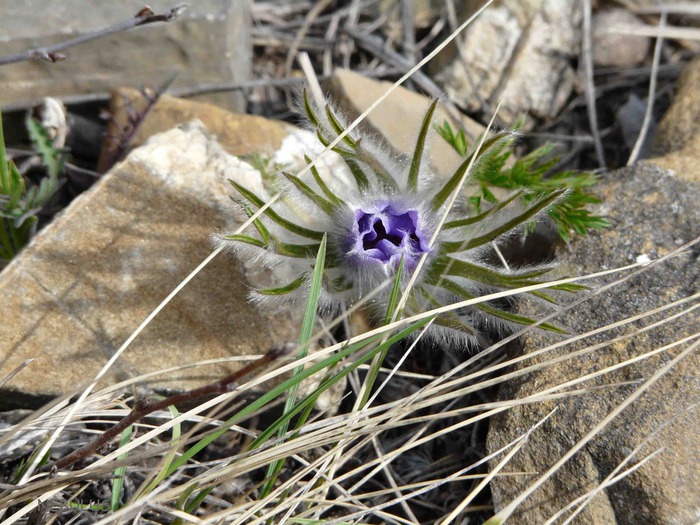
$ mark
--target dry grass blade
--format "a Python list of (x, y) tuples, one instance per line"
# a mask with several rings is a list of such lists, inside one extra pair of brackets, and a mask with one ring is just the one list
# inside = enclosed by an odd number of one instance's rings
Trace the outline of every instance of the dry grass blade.
[(660, 17), (657, 36), (654, 51), (651, 75), (650, 79), (647, 106), (642, 125), (639, 135), (628, 160), (627, 165), (629, 166), (635, 163), (640, 153), (646, 139), (648, 130), (652, 119), (652, 114), (656, 92), (657, 77), (663, 43), (663, 32), (666, 25), (667, 13), (664, 11)]
[(8, 382), (30, 364), (34, 359), (28, 359), (23, 362), (1, 380), (0, 381), (0, 387), (1, 387)]
[(527, 442), (532, 432), (551, 416), (553, 412), (550, 412), (547, 416), (538, 422), (517, 440), (511, 450), (495, 466), (491, 468), (489, 473), (455, 508), (445, 519), (440, 521), (438, 525), (447, 525), (454, 522), (471, 502), (486, 486), (494, 477), (498, 475), (511, 459)]
[(584, 72), (586, 85), (585, 92), (586, 104), (592, 136), (594, 140), (596, 154), (599, 166), (603, 168), (607, 167), (599, 129), (596, 104), (595, 88), (593, 70), (592, 45), (592, 32), (591, 25), (592, 11), (591, 0), (583, 0), (583, 33), (582, 60), (584, 67)]

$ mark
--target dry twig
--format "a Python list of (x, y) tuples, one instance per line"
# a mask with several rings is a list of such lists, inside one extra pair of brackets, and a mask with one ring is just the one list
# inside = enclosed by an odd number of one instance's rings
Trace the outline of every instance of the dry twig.
[(0, 65), (43, 59), (50, 62), (63, 61), (67, 57), (62, 52), (69, 48), (118, 33), (126, 31), (139, 26), (160, 22), (170, 22), (178, 18), (190, 5), (186, 3), (180, 3), (173, 7), (167, 13), (155, 14), (147, 5), (133, 17), (127, 20), (99, 30), (94, 31), (70, 40), (50, 46), (37, 48), (10, 55), (0, 56)]

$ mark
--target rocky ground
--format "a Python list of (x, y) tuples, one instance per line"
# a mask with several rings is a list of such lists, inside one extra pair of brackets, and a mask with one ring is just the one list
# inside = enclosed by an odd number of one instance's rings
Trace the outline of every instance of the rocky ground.
[[(557, 408), (504, 469), (515, 476), (496, 476), (480, 495), (463, 523), (479, 523), (506, 506), (571, 450), (578, 452), (521, 505), (508, 523), (543, 523), (578, 497), (604, 484), (575, 523), (692, 523), (699, 510), (699, 398), (697, 337), (700, 111), (700, 45), (697, 11), (688, 4), (661, 16), (655, 3), (641, 1), (593, 2), (570, 0), (503, 1), (487, 8), (460, 37), (387, 99), (362, 125), (364, 132), (381, 136), (392, 152), (409, 152), (431, 97), (441, 97), (437, 122), (448, 120), (474, 138), (484, 130), (506, 90), (495, 124), (507, 128), (524, 115), (522, 153), (549, 141), (557, 142), (558, 170), (594, 170), (602, 175), (595, 189), (611, 227), (549, 246), (567, 275), (583, 275), (647, 260), (654, 263), (613, 288), (605, 288), (621, 275), (596, 280), (587, 301), (566, 308), (557, 321), (581, 336), (613, 322), (633, 319), (604, 337), (593, 333), (578, 343), (540, 354), (554, 340), (532, 331), (508, 346), (502, 356), (532, 356), (504, 370), (515, 375), (431, 411), (468, 407), (486, 402), (523, 400), (506, 412), (433, 441), (398, 460), (392, 470), (398, 485), (446, 475), (500, 450)], [(0, 66), (0, 103), (8, 152), (31, 184), (46, 175), (23, 124), (27, 110), (39, 114), (36, 99), (56, 96), (64, 104), (43, 119), (68, 154), (57, 195), (39, 212), (39, 227), (30, 244), (1, 271), (0, 382), (4, 433), (25, 415), (95, 376), (141, 322), (212, 251), (211, 236), (233, 230), (243, 219), (231, 214), (229, 177), (263, 187), (266, 174), (250, 169), (258, 158), (287, 162), (304, 137), (292, 102), (304, 80), (297, 53), (306, 52), (325, 93), (353, 120), (398, 78), (437, 46), (479, 7), (480, 2), (234, 2), (226, 9), (217, 2), (198, 2), (176, 20), (124, 32), (67, 50), (64, 62), (27, 61)], [(224, 255), (217, 257), (153, 321), (103, 378), (103, 384), (130, 387), (130, 379), (160, 372), (144, 387), (170, 393), (207, 384), (247, 359), (297, 338), (303, 308), (265, 314), (245, 301), (248, 285), (284, 281), (285, 274)], [(132, 15), (142, 7), (137, 1), (86, 13), (79, 1), (68, 1), (38, 26), (31, 6), (0, 15), (11, 23), (0, 48), (0, 57), (86, 33)], [(431, 523), (450, 512), (479, 481), (465, 480), (419, 495), (411, 505), (412, 517), (396, 506), (389, 509), (420, 523)], [(425, 347), (410, 356), (401, 370), (429, 377), (443, 374), (473, 356), (457, 350)], [(34, 431), (0, 444), (2, 483), (13, 483), (12, 472), (45, 435)], [(433, 135), (431, 158), (438, 173), (447, 174), (460, 161), (453, 149)], [(383, 403), (407, 397), (427, 380), (398, 377), (382, 395)], [(659, 456), (608, 486), (622, 461), (637, 462), (660, 449)], [(401, 446), (412, 434), (404, 428), (381, 437), (385, 451)], [(322, 405), (342, 412), (350, 407), (338, 400), (353, 386), (343, 384)], [(573, 391), (572, 396), (532, 401), (546, 391)], [(622, 414), (592, 436), (590, 430), (619, 408)], [(369, 447), (357, 454), (356, 463), (367, 462), (377, 451)], [(499, 456), (481, 467), (481, 473), (499, 469)], [(405, 349), (395, 348), (386, 364), (395, 365)], [(660, 23), (667, 33), (660, 45), (655, 39)], [(191, 370), (180, 365), (201, 361), (209, 363)], [(153, 11), (166, 12), (173, 6), (160, 2)], [(386, 488), (387, 480), (376, 478), (374, 489)], [(580, 378), (604, 370), (582, 386)], [(462, 416), (440, 422), (446, 428)], [(630, 398), (644, 384), (639, 400)]]

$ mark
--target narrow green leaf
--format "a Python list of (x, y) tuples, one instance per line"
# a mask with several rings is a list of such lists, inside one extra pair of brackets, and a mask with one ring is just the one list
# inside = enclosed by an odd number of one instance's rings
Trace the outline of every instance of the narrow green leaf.
[[(295, 375), (279, 384), (239, 411), (221, 425), (219, 429), (205, 436), (191, 447), (183, 452), (181, 456), (175, 460), (168, 470), (168, 476), (186, 463), (207, 446), (229, 430), (232, 426), (241, 421), (276, 399), (293, 385), (297, 385), (307, 378), (322, 370), (333, 366), (350, 355), (376, 342), (382, 338), (384, 334), (377, 334), (357, 343), (345, 347), (336, 353), (306, 368), (300, 373)], [(387, 342), (393, 344), (404, 338), (415, 330), (420, 328), (430, 322), (430, 317), (412, 324)]]
[(259, 248), (265, 249), (268, 245), (264, 242), (260, 240), (250, 236), (241, 234), (232, 234), (224, 236), (224, 239), (236, 242), (240, 242), (255, 246)]
[[(248, 449), (253, 450), (259, 447), (281, 428), (285, 421), (288, 422), (318, 398), (322, 392), (333, 385), (381, 352), (385, 352), (393, 345), (399, 342), (428, 323), (431, 318), (427, 318), (416, 322), (391, 337), (387, 341), (364, 354), (329, 379), (323, 386), (323, 390), (319, 388), (304, 399), (290, 412), (282, 416), (256, 438)], [(334, 361), (336, 363), (352, 354), (362, 347), (366, 346), (382, 337), (381, 334), (365, 342), (344, 349), (339, 352), (340, 359)], [(326, 368), (333, 365), (317, 366), (315, 373), (321, 369)]]
[(453, 258), (450, 265), (446, 270), (446, 275), (459, 276), (479, 281), (489, 285), (509, 288), (513, 288), (542, 283), (530, 280), (531, 278), (541, 276), (549, 270), (538, 270), (530, 272), (525, 272), (517, 275), (503, 274), (493, 269)]
[[(455, 172), (445, 184), (441, 190), (433, 197), (432, 206), (433, 210), (437, 211), (447, 200), (460, 183), (477, 151), (474, 151), (465, 159)], [(485, 141), (478, 152), (479, 156), (483, 155), (491, 146), (513, 135), (511, 131), (503, 131), (496, 134)]]
[[(337, 205), (341, 205), (345, 204), (344, 201), (336, 196), (325, 183), (321, 177), (316, 167), (313, 165), (310, 169), (315, 180), (323, 192), (326, 196), (333, 204)], [(311, 164), (311, 160), (309, 156), (304, 155), (304, 158), (307, 164)]]
[[(264, 243), (267, 244), (270, 242), (271, 236), (270, 232), (260, 219), (259, 217), (253, 220), (253, 224), (258, 232), (261, 236)], [(244, 211), (249, 218), (255, 215), (253, 211), (244, 201), (230, 197), (233, 201), (237, 203)]]
[(298, 177), (286, 172), (282, 172), (283, 175), (294, 184), (294, 186), (319, 207), (323, 211), (328, 215), (332, 216), (334, 212), (334, 205), (329, 201), (320, 196), (315, 192)]
[(50, 178), (56, 181), (63, 168), (63, 153), (55, 147), (47, 131), (38, 120), (29, 116), (26, 120), (26, 125), (28, 132), (30, 138), (36, 151), (39, 153), (43, 163), (47, 170)]
[(361, 191), (369, 189), (369, 181), (366, 175), (361, 168), (357, 162), (349, 158), (344, 159), (350, 170), (352, 174), (355, 179), (358, 189)]
[[(336, 117), (332, 111), (329, 105), (326, 105), (325, 110), (329, 121), (333, 129), (338, 135), (342, 134), (345, 130), (340, 124)], [(358, 142), (352, 139), (348, 133), (342, 140), (347, 144), (355, 151), (358, 147)]]
[[(323, 236), (323, 232), (308, 229), (295, 224), (276, 213), (271, 207), (267, 207), (263, 213), (276, 223), (286, 229), (298, 235), (320, 241)], [(240, 194), (257, 207), (262, 208), (266, 203), (251, 191), (232, 180), (228, 180)]]
[[(112, 481), (112, 485), (110, 505), (110, 510), (113, 512), (117, 511), (120, 507), (120, 500), (122, 495), (124, 483), (124, 478), (126, 471), (126, 466), (115, 468), (114, 477)], [(119, 443), (120, 448), (125, 446), (130, 442), (133, 430), (133, 425), (129, 425), (122, 433)], [(122, 460), (128, 458), (128, 452), (124, 452), (118, 456), (117, 460)]]
[(536, 291), (528, 292), (532, 295), (539, 298), (544, 300), (552, 304), (558, 304), (556, 300), (543, 291), (535, 290)]
[(553, 192), (554, 193), (538, 201), (527, 210), (487, 233), (471, 239), (467, 241), (454, 241), (441, 244), (441, 249), (444, 249), (446, 253), (468, 250), (488, 243), (492, 241), (521, 224), (526, 222), (547, 207), (563, 194), (564, 190)]
[(282, 295), (293, 292), (293, 291), (298, 289), (302, 285), (306, 279), (307, 274), (302, 274), (301, 276), (290, 283), (282, 287), (276, 288), (260, 289), (255, 291), (260, 294), (267, 295)]
[[(178, 448), (177, 443), (181, 436), (181, 423), (177, 423), (172, 427), (171, 436), (171, 445), (165, 458), (162, 463), (160, 469), (152, 480), (134, 499), (139, 499), (138, 496), (142, 496), (151, 492), (160, 486), (161, 482), (167, 477), (168, 467), (174, 460), (178, 454)], [(176, 406), (170, 405), (168, 409), (173, 419), (176, 419), (180, 414), (180, 413)], [(157, 399), (163, 399), (159, 395)], [(191, 490), (195, 490), (193, 486)]]
[(310, 122), (314, 127), (319, 128), (320, 124), (318, 119), (315, 114), (312, 108), (308, 98), (308, 94), (306, 89), (303, 89), (303, 99), (304, 109), (307, 116)]
[(272, 237), (272, 241), (270, 245), (275, 253), (283, 256), (297, 258), (308, 258), (312, 259), (316, 257), (320, 246), (319, 244), (304, 244), (306, 245), (285, 243), (278, 240), (274, 237)]
[(589, 290), (589, 287), (582, 285), (574, 283), (567, 283), (551, 286), (550, 289), (564, 291), (573, 293), (581, 291)]
[(418, 187), (418, 178), (427, 135), (434, 112), (438, 103), (438, 99), (435, 99), (431, 104), (426, 113), (421, 126), (417, 140), (411, 164), (409, 169), (408, 180), (408, 189), (415, 193)]
[(194, 514), (200, 506), (204, 500), (217, 486), (212, 486), (202, 490), (193, 498), (187, 504), (185, 511), (190, 514)]
[(480, 222), (493, 213), (502, 209), (515, 200), (523, 195), (524, 191), (519, 191), (507, 199), (496, 204), (484, 212), (474, 216), (463, 219), (446, 222), (443, 227), (443, 230), (451, 229), (465, 226)]
[[(491, 306), (485, 302), (476, 304), (473, 306), (488, 314), (521, 325), (534, 325), (537, 321), (533, 319), (510, 312), (505, 311)], [(470, 293), (465, 289), (456, 283), (448, 279), (446, 279), (441, 282), (442, 287), (461, 298), (465, 300), (475, 299), (477, 297)], [(556, 326), (549, 323), (542, 323), (537, 327), (545, 330), (564, 334), (568, 332)]]
[(438, 316), (435, 321), (435, 324), (441, 326), (466, 333), (474, 336), (478, 335), (478, 331), (473, 327), (460, 320), (457, 316), (451, 313), (445, 313)]
[[(454, 312), (447, 312), (437, 316), (435, 320), (435, 324), (463, 332), (472, 335), (477, 335), (478, 331), (473, 327), (460, 320)], [(420, 289), (421, 294), (435, 309), (445, 305), (436, 300), (424, 287)]]
[[(300, 349), (297, 355), (297, 361), (306, 357), (316, 323), (318, 305), (323, 279), (326, 251), (327, 237), (324, 235), (318, 250), (308, 298), (300, 336)], [(266, 480), (260, 491), (261, 500), (270, 493), (284, 464), (284, 460), (278, 460), (268, 465)], [(291, 412), (296, 404), (296, 393), (299, 387), (298, 383), (288, 389), (284, 410), (284, 414)], [(282, 438), (288, 430), (288, 422), (280, 427), (278, 434)], [(294, 368), (293, 374), (300, 374), (304, 369), (304, 365), (300, 365)]]
[[(370, 365), (362, 390), (363, 393), (358, 405), (360, 407), (364, 407), (368, 401), (373, 387), (381, 367), (385, 360), (390, 347), (386, 347), (386, 349), (375, 357)], [(401, 280), (404, 264), (404, 258), (402, 257), (395, 277), (385, 316), (385, 324), (390, 324), (394, 318), (395, 310), (399, 300), (401, 292), (400, 287)]]
[(401, 289), (400, 285), (404, 266), (404, 257), (402, 256), (395, 276), (391, 294), (388, 301), (387, 310), (385, 317), (385, 324), (391, 323), (394, 316), (395, 310), (401, 293)]

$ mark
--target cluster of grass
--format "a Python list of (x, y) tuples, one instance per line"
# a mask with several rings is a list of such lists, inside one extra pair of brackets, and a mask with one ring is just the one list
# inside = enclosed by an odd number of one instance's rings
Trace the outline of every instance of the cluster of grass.
[[(38, 434), (44, 440), (33, 456), (21, 465), (13, 482), (16, 486), (0, 493), (0, 508), (8, 523), (17, 523), (33, 509), (42, 508), (51, 515), (76, 516), (88, 513), (103, 523), (129, 523), (139, 516), (157, 523), (244, 523), (248, 524), (417, 523), (422, 495), (458, 484), (468, 487), (438, 523), (459, 523), (476, 513), (489, 515), (489, 509), (474, 503), (492, 478), (507, 471), (508, 459), (530, 439), (536, 439), (536, 428), (529, 429), (504, 449), (444, 474), (432, 465), (414, 463), (413, 471), (424, 469), (429, 474), (409, 483), (399, 480), (376, 489), (376, 477), (396, 478), (394, 466), (424, 446), (452, 433), (460, 433), (522, 402), (543, 402), (599, 391), (595, 382), (620, 367), (657, 353), (656, 348), (612, 367), (596, 369), (576, 380), (539, 392), (534, 398), (464, 404), (465, 396), (481, 394), (496, 385), (550, 366), (548, 360), (507, 375), (502, 371), (532, 356), (492, 360), (505, 341), (472, 356), (445, 374), (405, 380), (420, 382), (409, 396), (377, 403), (378, 391), (387, 386), (385, 381), (367, 401), (349, 414), (313, 419), (312, 407), (323, 392), (345, 377), (361, 380), (356, 372), (389, 347), (432, 321), (435, 312), (387, 324), (376, 330), (305, 355), (308, 344), (322, 333), (313, 333), (323, 261), (320, 257), (307, 307), (297, 359), (279, 358), (271, 371), (254, 375), (233, 390), (181, 413), (174, 407), (151, 415), (125, 429), (116, 447), (100, 455), (91, 455), (77, 464), (53, 473), (46, 466), (46, 445), (59, 452), (71, 446), (77, 432), (81, 440), (92, 439), (91, 433), (73, 428), (85, 422), (117, 420), (128, 414), (128, 400), (115, 402), (115, 394), (140, 381), (140, 377), (90, 394), (80, 406), (63, 399), (30, 416), (0, 437), (0, 447)], [(622, 340), (615, 332), (619, 321), (594, 332), (568, 338), (540, 350), (538, 354), (564, 348), (584, 338), (610, 334), (602, 347)], [(243, 427), (280, 398), (288, 400), (281, 416), (262, 431)], [(671, 318), (692, 303), (692, 297), (620, 323), (635, 323), (661, 315)], [(236, 401), (272, 377), (293, 374), (250, 404), (242, 406)], [(243, 438), (244, 445), (232, 448), (222, 457), (201, 462), (200, 457), (215, 440), (234, 441)], [(293, 403), (291, 394), (312, 375), (325, 372), (326, 377), (313, 392)], [(382, 433), (408, 431), (399, 444), (389, 451), (380, 447)], [(571, 353), (570, 360), (600, 351), (600, 338), (595, 343)], [(571, 510), (580, 511), (601, 488), (596, 487), (585, 493)], [(641, 464), (622, 465), (612, 478), (619, 479)], [(639, 397), (657, 377), (638, 387), (624, 405)], [(358, 464), (353, 459), (369, 448), (376, 450), (372, 458)], [(496, 515), (489, 523), (501, 523), (517, 506)], [(377, 367), (363, 377), (386, 377), (388, 371)], [(53, 442), (50, 431), (66, 424), (62, 437)], [(629, 340), (643, 333), (644, 327), (621, 337)], [(482, 470), (486, 460), (496, 464), (488, 474)], [(102, 486), (103, 501), (96, 501), (96, 486)], [(403, 374), (397, 365), (391, 372), (397, 380)], [(582, 440), (570, 451), (571, 455), (586, 444)], [(541, 477), (532, 485), (533, 489), (544, 481)], [(682, 353), (692, 351), (697, 342)]]

